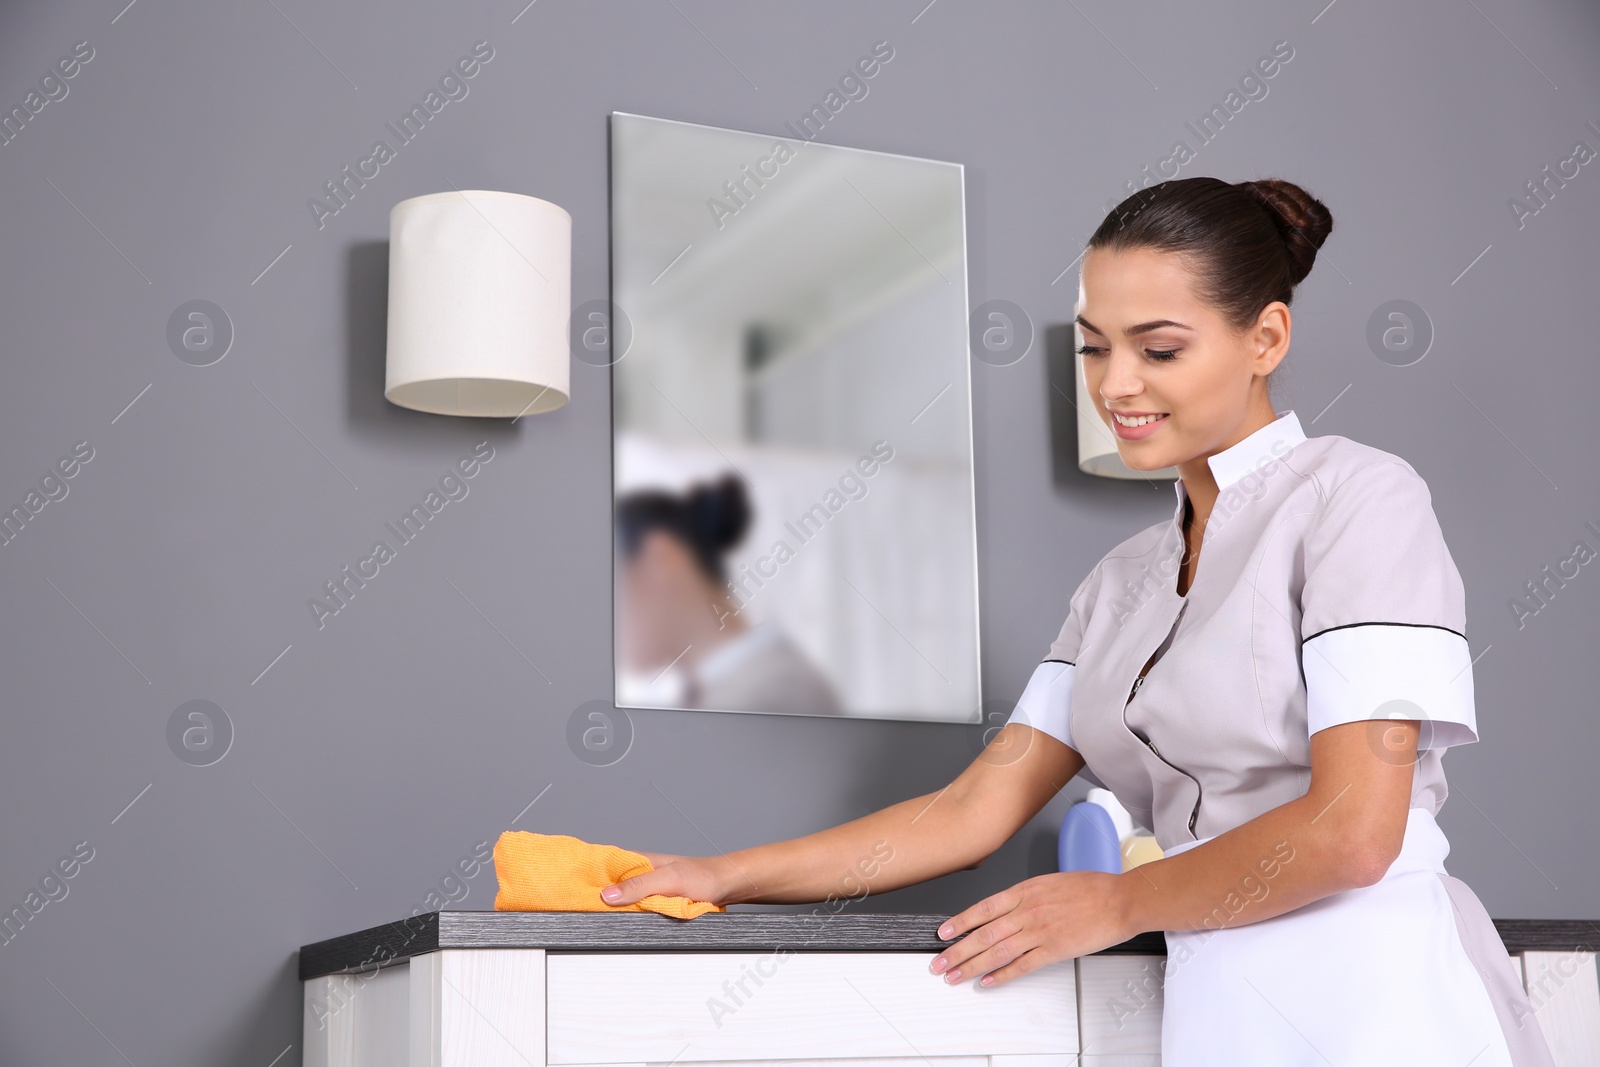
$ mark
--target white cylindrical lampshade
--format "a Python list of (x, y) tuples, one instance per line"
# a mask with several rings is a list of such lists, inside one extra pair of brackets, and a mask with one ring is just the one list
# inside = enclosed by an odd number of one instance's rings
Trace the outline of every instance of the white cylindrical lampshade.
[(1099, 409), (1089, 394), (1083, 367), (1083, 357), (1077, 352), (1085, 343), (1081, 327), (1076, 324), (1076, 317), (1082, 312), (1086, 300), (1080, 271), (1078, 296), (1074, 311), (1073, 344), (1076, 383), (1079, 467), (1084, 473), (1106, 477), (1135, 480), (1174, 479), (1180, 476), (1177, 468), (1172, 466), (1150, 471), (1140, 471), (1129, 468), (1121, 459), (1114, 433), (1099, 413)]
[(385, 397), (399, 406), (441, 414), (510, 417), (553, 410), (569, 400), (571, 217), (561, 206), (530, 196), (498, 191), (466, 190), (426, 195), (401, 201), (391, 211)]

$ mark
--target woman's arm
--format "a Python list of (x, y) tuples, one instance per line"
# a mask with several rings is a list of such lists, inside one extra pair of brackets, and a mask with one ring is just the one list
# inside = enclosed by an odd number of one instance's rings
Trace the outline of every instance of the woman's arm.
[(1077, 752), (1049, 735), (1018, 724), (1006, 724), (968, 767), (944, 789), (905, 801), (817, 833), (706, 858), (644, 853), (657, 869), (620, 882), (620, 895), (601, 898), (610, 905), (626, 904), (657, 892), (717, 903), (797, 903), (821, 901), (835, 895), (864, 896), (922, 882), (958, 870), (977, 867), (1041, 809), (1085, 765)]
[[(1082, 878), (1080, 872), (1041, 876), (978, 902), (941, 926), (940, 937), (965, 937), (933, 963), (935, 973), (959, 971), (954, 980), (992, 972), (993, 984), (1008, 981), (1043, 964), (1099, 950), (1146, 931), (1220, 929), (1272, 918), (1332, 894), (1378, 882), (1399, 853), (1407, 821), (1418, 735), (1416, 720), (1365, 720), (1322, 729), (1310, 737), (1312, 779), (1308, 793), (1181, 854), (1141, 865), (1121, 875)], [(1086, 915), (1082, 896), (1115, 911), (1108, 942), (1097, 917)], [(1098, 886), (1109, 885), (1102, 905)]]
[(1183, 853), (1134, 868), (1125, 875), (1126, 922), (1131, 935), (1147, 931), (1217, 929), (1266, 920), (1344, 890), (1371, 885), (1381, 879), (1400, 851), (1407, 823), (1419, 731), (1415, 720), (1366, 720), (1323, 729), (1310, 737), (1312, 778), (1308, 793)]

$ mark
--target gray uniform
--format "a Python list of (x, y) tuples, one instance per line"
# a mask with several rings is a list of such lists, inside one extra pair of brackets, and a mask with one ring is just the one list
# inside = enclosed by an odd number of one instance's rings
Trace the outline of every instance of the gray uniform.
[(689, 706), (704, 709), (786, 714), (841, 715), (846, 714), (829, 679), (773, 620), (764, 620), (709, 655), (691, 680)]
[[(1221, 491), (1206, 526), (1192, 587), (1177, 595), (1186, 489), (1179, 479), (1173, 519), (1138, 532), (1105, 555), (1072, 595), (1066, 620), (1010, 717), (1071, 745), (1085, 760), (1084, 778), (1111, 790), (1134, 817), (1152, 830), (1167, 856), (1195, 847), (1305, 793), (1311, 784), (1310, 736), (1331, 726), (1372, 719), (1422, 720), (1404, 849), (1383, 880), (1260, 922), (1230, 925), (1234, 907), (1221, 907), (1206, 931), (1169, 931), (1162, 1046), (1165, 1067), (1193, 1064), (1396, 1063), (1548, 1064), (1551, 1058), (1505, 949), (1476, 895), (1442, 867), (1449, 846), (1435, 818), (1448, 793), (1442, 761), (1446, 747), (1478, 741), (1463, 588), (1421, 477), (1400, 457), (1339, 436), (1306, 438), (1293, 411), (1207, 460)], [(1293, 859), (1262, 857), (1262, 873)]]

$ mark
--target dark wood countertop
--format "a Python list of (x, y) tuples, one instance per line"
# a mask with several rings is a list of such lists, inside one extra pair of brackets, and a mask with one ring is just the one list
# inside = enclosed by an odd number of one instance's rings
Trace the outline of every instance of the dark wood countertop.
[[(540, 912), (442, 911), (427, 913), (301, 947), (298, 972), (302, 981), (340, 972), (360, 972), (436, 950), (454, 948), (539, 948), (561, 952), (764, 952), (782, 946), (792, 951), (835, 952), (937, 952), (949, 943), (938, 939), (936, 930), (947, 914), (840, 914), (834, 915), (746, 912), (709, 913), (687, 921), (649, 912)], [(1510, 952), (1592, 950), (1600, 940), (1600, 922), (1577, 920), (1496, 920), (1495, 926)], [(1160, 932), (1143, 934), (1097, 954), (1165, 955), (1165, 937)]]

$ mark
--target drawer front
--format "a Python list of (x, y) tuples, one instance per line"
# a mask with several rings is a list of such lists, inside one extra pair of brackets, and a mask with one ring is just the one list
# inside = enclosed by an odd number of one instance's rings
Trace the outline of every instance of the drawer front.
[(778, 950), (766, 953), (574, 954), (550, 953), (547, 958), (548, 1064), (559, 1065), (848, 1057), (875, 1058), (1077, 1054), (1078, 1040), (1074, 960), (1059, 961), (996, 988), (980, 988), (970, 979), (952, 987), (927, 970), (929, 953), (825, 953)]
[[(1083, 1053), (1083, 1067), (1109, 1067), (1113, 1064), (1159, 1062), (1166, 956), (1090, 955), (1077, 959), (1080, 1014), (1080, 1037)], [(1124, 1062), (1116, 1057), (1131, 1057)], [(1157, 1058), (1144, 1061), (1141, 1056)]]

